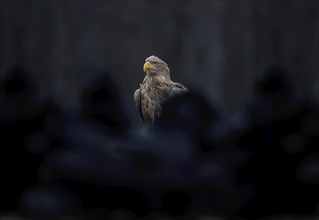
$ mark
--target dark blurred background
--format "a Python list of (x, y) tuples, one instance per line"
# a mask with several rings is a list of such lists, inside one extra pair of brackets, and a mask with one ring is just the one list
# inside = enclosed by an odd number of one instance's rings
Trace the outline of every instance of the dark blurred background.
[[(66, 217), (73, 219), (216, 219), (315, 219), (319, 212), (319, 31), (319, 1), (92, 1), (0, 1), (0, 204), (0, 219), (59, 219)], [(163, 113), (156, 123), (154, 133), (143, 133), (143, 124), (134, 105), (133, 94), (145, 76), (142, 69), (145, 58), (154, 54), (168, 63), (173, 81), (181, 82), (192, 92), (170, 100), (163, 106)]]
[(1, 0), (0, 39), (1, 47), (0, 56), (1, 66), (15, 61), (27, 67), (42, 91), (57, 98), (72, 108), (78, 107), (80, 90), (93, 74), (84, 71), (88, 65), (94, 65), (104, 70), (109, 70), (111, 75), (116, 81), (122, 95), (131, 101), (132, 95), (144, 76), (142, 68), (145, 58), (153, 54), (158, 56), (169, 64), (173, 79), (193, 87), (199, 88), (206, 93), (209, 100), (223, 110), (230, 111), (243, 105), (252, 97), (255, 80), (271, 65), (280, 65), (289, 75), (299, 90), (317, 100), (319, 99), (319, 7), (317, 1), (244, 1), (240, 2), (230, 1), (113, 1), (5, 1)]

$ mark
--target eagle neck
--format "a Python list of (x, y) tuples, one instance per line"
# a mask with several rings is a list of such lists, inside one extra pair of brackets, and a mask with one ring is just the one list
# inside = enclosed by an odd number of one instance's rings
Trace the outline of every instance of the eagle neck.
[(160, 74), (162, 75), (157, 74), (155, 75), (147, 74), (146, 79), (147, 83), (154, 86), (159, 85), (165, 85), (170, 83), (171, 82), (170, 77), (171, 76), (164, 74), (166, 75)]

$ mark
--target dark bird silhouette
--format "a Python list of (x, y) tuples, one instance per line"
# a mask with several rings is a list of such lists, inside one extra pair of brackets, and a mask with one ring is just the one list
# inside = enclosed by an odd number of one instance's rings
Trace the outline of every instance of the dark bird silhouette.
[(0, 94), (0, 99), (3, 105), (3, 109), (0, 113), (0, 142), (1, 146), (0, 155), (1, 166), (0, 211), (13, 211), (19, 209), (19, 200), (25, 189), (37, 183), (39, 168), (46, 153), (57, 143), (55, 126), (63, 114), (56, 105), (49, 100), (41, 96), (25, 68), (18, 66), (14, 66), (8, 70), (5, 78), (1, 81), (2, 86)]
[[(319, 201), (318, 181), (314, 176), (319, 176), (319, 172), (314, 170), (307, 180), (300, 178), (308, 175), (303, 172), (308, 172), (304, 161), (313, 161), (318, 153), (318, 149), (314, 146), (318, 139), (313, 132), (318, 129), (318, 108), (314, 105), (312, 101), (306, 99), (295, 91), (284, 72), (278, 68), (271, 68), (261, 80), (257, 82), (257, 96), (250, 109), (248, 114), (252, 116), (246, 130), (240, 138), (239, 143), (240, 148), (249, 152), (250, 156), (243, 167), (238, 171), (238, 182), (241, 184), (247, 184), (251, 185), (253, 192), (252, 196), (242, 208), (239, 215), (248, 219), (255, 219), (270, 215), (277, 215), (287, 213), (299, 215), (308, 215), (314, 212)], [(311, 162), (308, 168), (315, 165)]]
[(109, 134), (114, 135), (123, 135), (130, 127), (130, 123), (127, 115), (124, 109), (122, 99), (117, 88), (112, 80), (109, 75), (101, 71), (95, 70), (90, 71), (98, 71), (98, 76), (93, 79), (85, 88), (82, 94), (82, 117), (94, 124), (106, 130)]

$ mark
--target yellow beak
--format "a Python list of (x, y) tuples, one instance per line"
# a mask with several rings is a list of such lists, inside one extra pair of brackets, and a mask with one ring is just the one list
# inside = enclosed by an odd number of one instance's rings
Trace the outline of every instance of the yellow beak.
[(157, 68), (149, 62), (146, 62), (143, 67), (144, 72), (146, 72), (146, 70), (150, 70), (155, 69)]

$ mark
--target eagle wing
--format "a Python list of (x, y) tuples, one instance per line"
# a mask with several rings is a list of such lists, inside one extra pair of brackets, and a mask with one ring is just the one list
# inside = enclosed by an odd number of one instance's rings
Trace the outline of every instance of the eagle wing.
[(140, 89), (137, 89), (134, 93), (134, 97), (135, 105), (139, 110), (140, 107), (141, 97), (140, 93)]
[(134, 97), (135, 105), (139, 112), (143, 121), (144, 121), (143, 114), (142, 116), (141, 101), (141, 93), (140, 88), (138, 89), (134, 92)]
[(175, 97), (175, 96), (183, 94), (189, 92), (189, 88), (188, 90), (183, 84), (179, 83), (173, 82), (170, 89), (170, 97)]
[[(146, 121), (144, 117), (142, 111), (143, 113), (142, 107), (142, 103), (141, 98), (142, 100), (141, 88), (142, 84), (140, 84), (140, 88), (135, 91), (134, 94), (134, 99), (136, 108), (137, 108), (140, 115), (143, 121), (146, 123)], [(143, 82), (144, 84), (145, 79)]]

